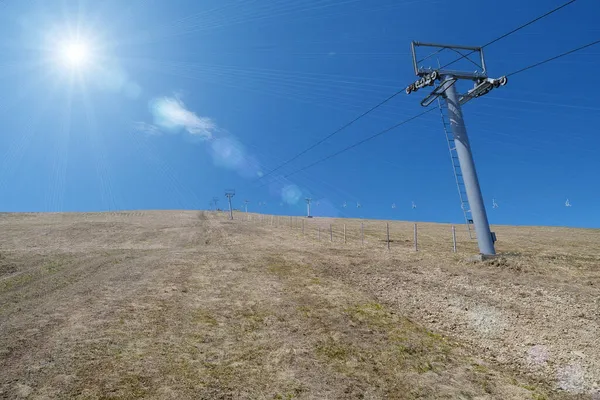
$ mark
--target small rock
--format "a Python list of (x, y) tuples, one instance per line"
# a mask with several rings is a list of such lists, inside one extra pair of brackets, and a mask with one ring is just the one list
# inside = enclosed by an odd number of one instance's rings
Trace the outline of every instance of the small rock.
[(585, 358), (585, 354), (583, 352), (579, 351), (573, 351), (572, 353), (577, 356), (581, 358)]

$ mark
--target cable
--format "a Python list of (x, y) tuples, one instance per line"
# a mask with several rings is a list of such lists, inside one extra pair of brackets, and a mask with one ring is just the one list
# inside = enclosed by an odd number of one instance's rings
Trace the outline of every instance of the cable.
[[(287, 178), (321, 163), (339, 155), (345, 152), (361, 145), (368, 141), (369, 141), (388, 132), (401, 126), (411, 121), (436, 109), (437, 108), (430, 108), (426, 110), (413, 116), (394, 125), (383, 130), (360, 141), (348, 146), (341, 150), (335, 153), (331, 154), (308, 165), (292, 172), (284, 176), (284, 178)], [(262, 187), (267, 185), (271, 183), (268, 183), (261, 186)]]
[(528, 70), (547, 63), (557, 59), (584, 49), (600, 43), (600, 39), (585, 45), (566, 52), (561, 54), (539, 62), (510, 73), (505, 76), (509, 77), (515, 75)]
[(295, 160), (309, 151), (313, 149), (338, 133), (381, 106), (389, 101), (395, 97), (399, 94), (403, 92), (401, 89), (384, 100), (368, 110), (356, 117), (352, 120), (323, 138), (286, 161), (275, 168), (266, 173), (261, 177), (256, 180), (259, 180), (275, 172)]
[[(285, 175), (285, 178), (296, 174), (312, 167), (356, 147), (360, 146), (366, 142), (386, 133), (419, 117), (436, 109), (434, 108), (430, 108), (388, 128), (343, 149), (339, 151), (314, 162), (289, 174)], [(600, 39), (587, 44), (561, 54), (539, 62), (510, 73), (505, 76), (509, 77), (528, 70), (565, 56), (600, 43)]]
[[(364, 117), (391, 100), (404, 90), (400, 90), (360, 115), (341, 127), (331, 133), (278, 166), (264, 174), (259, 178), (256, 181), (260, 180), (272, 174), (308, 152)], [(512, 34), (546, 17), (575, 2), (577, 0), (571, 0), (562, 5), (504, 34), (483, 45), (481, 48), (484, 48), (499, 41)], [(448, 64), (447, 64), (440, 68), (440, 70), (464, 58), (476, 51), (472, 51), (466, 54), (465, 54)]]
[[(571, 4), (577, 0), (571, 0), (562, 5), (549, 11), (546, 13), (518, 27), (483, 45), (481, 48), (482, 49), (501, 40), (510, 35), (538, 21), (550, 15)], [(472, 50), (472, 51), (441, 67), (439, 69), (445, 68), (467, 57), (478, 50)]]

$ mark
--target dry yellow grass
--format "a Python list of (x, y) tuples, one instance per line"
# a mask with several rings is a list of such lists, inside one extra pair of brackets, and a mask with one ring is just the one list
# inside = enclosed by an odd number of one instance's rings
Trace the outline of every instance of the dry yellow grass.
[[(162, 399), (423, 398), (501, 399), (590, 398), (599, 377), (597, 294), (600, 234), (592, 230), (498, 227), (499, 248), (506, 256), (476, 265), (465, 260), (477, 247), (459, 231), (459, 254), (452, 253), (451, 233), (448, 225), (419, 224), (420, 252), (412, 251), (412, 223), (390, 222), (391, 251), (385, 247), (385, 221), (362, 221), (365, 225), (365, 246), (360, 245), (360, 220), (305, 219), (305, 235), (301, 229), (302, 219), (275, 218), (253, 215), (253, 222), (241, 213), (228, 222), (223, 214), (171, 211), (82, 214), (0, 214), (0, 268), (0, 398)], [(334, 225), (334, 242), (329, 242), (329, 224)], [(317, 227), (322, 227), (321, 240), (317, 242)], [(343, 243), (343, 223), (347, 234)]]

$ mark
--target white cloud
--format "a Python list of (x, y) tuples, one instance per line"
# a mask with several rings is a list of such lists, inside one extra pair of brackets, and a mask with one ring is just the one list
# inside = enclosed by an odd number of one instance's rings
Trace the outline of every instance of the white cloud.
[(212, 138), (217, 126), (210, 118), (205, 117), (201, 117), (186, 108), (184, 103), (178, 98), (174, 97), (163, 97), (151, 101), (150, 108), (154, 117), (154, 122), (156, 126), (166, 130), (175, 131), (183, 129), (192, 135), (208, 140)]
[(149, 134), (150, 135), (157, 135), (161, 134), (161, 133), (160, 129), (156, 126), (155, 125), (144, 122), (135, 122), (134, 125), (134, 129), (137, 131)]
[(178, 95), (153, 99), (148, 105), (153, 116), (153, 123), (137, 122), (134, 127), (138, 131), (153, 135), (170, 132), (175, 133), (183, 130), (191, 134), (188, 138), (195, 142), (203, 142), (207, 144), (205, 148), (212, 157), (213, 161), (216, 166), (233, 170), (243, 177), (248, 178), (256, 178), (262, 176), (260, 164), (256, 158), (247, 151), (245, 147), (235, 136), (220, 128), (211, 118), (200, 116), (188, 109)]

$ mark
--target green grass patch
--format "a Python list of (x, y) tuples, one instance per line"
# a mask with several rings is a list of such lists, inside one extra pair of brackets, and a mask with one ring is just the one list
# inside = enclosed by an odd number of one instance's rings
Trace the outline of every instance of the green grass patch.
[(46, 264), (43, 269), (48, 273), (52, 274), (57, 272), (61, 267), (62, 265), (58, 262), (54, 260)]
[(211, 313), (206, 310), (199, 308), (194, 311), (192, 316), (193, 320), (195, 323), (204, 324), (212, 326), (214, 326), (218, 325), (218, 323)]
[(349, 344), (334, 340), (333, 338), (329, 338), (329, 339), (322, 341), (317, 344), (316, 349), (317, 354), (331, 361), (340, 361), (344, 362), (348, 361), (351, 355), (355, 352)]
[(534, 391), (536, 390), (536, 386), (525, 384), (521, 384), (523, 385), (519, 385), (523, 388), (530, 391)]
[(479, 373), (485, 373), (489, 372), (489, 370), (486, 366), (475, 363), (473, 365), (472, 363), (473, 369), (473, 370)]
[(345, 309), (345, 313), (353, 320), (359, 323), (364, 323), (372, 327), (383, 328), (391, 325), (400, 323), (400, 320), (387, 311), (383, 306), (377, 303), (368, 303), (351, 306)]
[(23, 286), (33, 280), (33, 276), (29, 274), (21, 274), (16, 276), (8, 278), (3, 279), (0, 283), (0, 291), (7, 291), (18, 287)]

